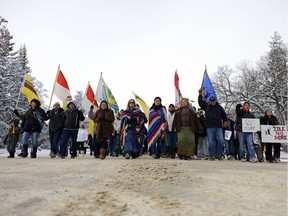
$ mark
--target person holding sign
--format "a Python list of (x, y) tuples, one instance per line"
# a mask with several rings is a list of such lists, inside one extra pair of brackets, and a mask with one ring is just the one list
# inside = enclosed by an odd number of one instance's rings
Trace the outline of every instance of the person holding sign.
[[(266, 161), (269, 161), (269, 163), (276, 163), (280, 162), (280, 143), (265, 143), (266, 147), (265, 156), (266, 154)], [(279, 125), (277, 117), (272, 114), (272, 110), (270, 109), (266, 109), (264, 117), (263, 117), (260, 118), (260, 124), (263, 125)], [(272, 157), (272, 148), (274, 144), (274, 152)]]
[(251, 113), (250, 112), (250, 103), (248, 102), (244, 102), (243, 106), (240, 104), (239, 103), (236, 107), (236, 116), (237, 114), (236, 126), (235, 128), (237, 132), (239, 141), (240, 160), (243, 162), (245, 162), (246, 161), (245, 156), (244, 143), (246, 142), (248, 149), (248, 150), (250, 157), (250, 162), (254, 163), (258, 161), (256, 157), (255, 151), (253, 145), (253, 133), (251, 132), (243, 132), (242, 124), (242, 120), (246, 118), (251, 119), (255, 119), (255, 116)]

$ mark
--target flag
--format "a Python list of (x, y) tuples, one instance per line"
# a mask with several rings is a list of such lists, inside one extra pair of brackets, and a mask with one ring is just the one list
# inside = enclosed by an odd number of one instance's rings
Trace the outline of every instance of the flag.
[[(90, 109), (90, 108), (93, 104), (94, 108), (94, 113), (97, 110), (98, 104), (96, 100), (95, 101), (95, 96), (93, 91), (91, 87), (89, 81), (84, 95), (81, 104), (82, 108), (87, 112), (85, 113), (89, 113)], [(90, 118), (88, 128), (88, 133), (92, 135), (94, 134), (94, 122)]]
[(181, 93), (179, 83), (179, 77), (177, 71), (176, 69), (174, 77), (175, 93), (175, 109), (178, 109), (181, 105), (182, 94)]
[(22, 93), (26, 96), (27, 96), (28, 100), (28, 103), (30, 103), (32, 99), (36, 99), (40, 101), (39, 97), (35, 89), (34, 88), (30, 78), (27, 72), (25, 75), (25, 80), (24, 85), (22, 89)]
[(212, 83), (208, 75), (207, 70), (205, 67), (204, 76), (203, 74), (202, 88), (203, 88), (206, 99), (207, 104), (209, 102), (211, 97), (214, 97), (217, 102), (218, 102), (218, 99)]
[(72, 97), (70, 91), (69, 86), (64, 75), (60, 69), (60, 67), (59, 66), (58, 71), (56, 77), (56, 78), (53, 91), (52, 93), (53, 93), (63, 102), (67, 102), (72, 100)]
[(114, 97), (110, 89), (109, 89), (102, 76), (102, 72), (98, 83), (98, 85), (95, 96), (95, 100), (99, 102), (101, 102), (103, 100), (107, 101), (109, 106), (114, 112), (115, 115), (117, 115), (119, 111), (119, 108), (115, 98)]
[(93, 91), (90, 85), (90, 83), (88, 83), (85, 93), (83, 96), (83, 98), (81, 104), (82, 108), (86, 111), (87, 114), (90, 110), (90, 108), (93, 104), (94, 106), (94, 111), (96, 111), (96, 109), (98, 106), (98, 104), (96, 100), (95, 101), (95, 96)]
[(142, 109), (145, 114), (146, 118), (149, 119), (149, 108), (147, 104), (137, 95), (133, 92), (131, 93), (133, 93), (136, 100), (140, 105)]

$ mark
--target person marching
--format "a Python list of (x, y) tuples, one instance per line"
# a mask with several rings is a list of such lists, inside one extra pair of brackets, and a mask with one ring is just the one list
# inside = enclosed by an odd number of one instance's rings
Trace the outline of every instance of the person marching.
[(23, 157), (27, 157), (28, 155), (28, 143), (30, 136), (32, 140), (31, 157), (32, 158), (36, 158), (37, 156), (37, 150), (39, 146), (38, 139), (40, 135), (43, 126), (43, 122), (47, 119), (46, 112), (40, 107), (41, 105), (40, 101), (35, 98), (31, 100), (30, 104), (30, 108), (26, 111), (24, 115), (19, 114), (17, 109), (14, 110), (15, 115), (22, 120), (21, 126), (24, 132), (23, 135), (23, 145), (22, 152), (17, 156)]
[(198, 130), (202, 129), (201, 126), (200, 122), (195, 111), (191, 105), (189, 103), (189, 99), (187, 98), (182, 98), (181, 101), (181, 106), (176, 112), (172, 127), (172, 130), (176, 130), (178, 139), (177, 142), (177, 154), (179, 158), (180, 159), (189, 160), (194, 155), (195, 149), (195, 134)]
[(128, 102), (127, 107), (122, 116), (121, 121), (121, 125), (120, 129), (121, 133), (121, 140), (124, 145), (122, 146), (124, 147), (123, 152), (126, 159), (130, 159), (130, 157), (135, 158), (139, 157), (140, 155), (141, 143), (138, 142), (137, 135), (139, 135), (140, 131), (144, 124), (144, 121), (143, 114), (140, 109), (136, 109), (136, 104), (134, 99), (130, 99)]
[(148, 146), (148, 150), (151, 156), (155, 159), (160, 159), (161, 151), (165, 143), (164, 144), (165, 130), (166, 132), (168, 126), (166, 116), (167, 116), (167, 112), (166, 107), (161, 104), (162, 101), (160, 97), (155, 97), (154, 102), (150, 108), (149, 115), (148, 129), (147, 140)]
[(9, 152), (9, 156), (6, 158), (14, 158), (15, 156), (16, 147), (17, 143), (19, 140), (19, 138), (21, 130), (18, 126), (19, 122), (19, 120), (17, 119), (12, 119), (10, 122), (10, 127), (8, 129), (7, 134), (4, 139), (4, 144), (6, 145), (7, 143), (7, 151)]
[(72, 101), (67, 104), (68, 109), (64, 112), (63, 120), (64, 126), (62, 137), (62, 141), (60, 144), (60, 151), (59, 156), (64, 159), (67, 155), (67, 150), (69, 139), (71, 138), (72, 143), (71, 144), (70, 154), (72, 159), (76, 157), (77, 155), (77, 137), (79, 126), (80, 121), (83, 121), (85, 118), (82, 111), (78, 109), (75, 102)]
[(176, 146), (177, 134), (176, 130), (172, 130), (172, 126), (175, 116), (175, 106), (172, 104), (170, 104), (168, 108), (167, 120), (168, 124), (167, 135), (167, 152), (168, 156), (169, 156), (173, 159), (175, 159), (176, 150)]
[(240, 159), (243, 163), (244, 162), (246, 161), (245, 156), (244, 143), (248, 144), (247, 145), (250, 158), (250, 162), (254, 163), (258, 161), (256, 157), (256, 154), (253, 145), (253, 133), (249, 132), (243, 132), (242, 129), (242, 119), (245, 118), (255, 118), (254, 113), (253, 115), (250, 111), (250, 103), (246, 101), (243, 105), (239, 104), (236, 107), (237, 120), (236, 121), (236, 130), (238, 134), (239, 141)]
[[(281, 144), (279, 143), (265, 143), (266, 149), (265, 153), (266, 159), (266, 161), (268, 161), (271, 163), (276, 163), (280, 162), (280, 148)], [(260, 124), (263, 125), (279, 125), (279, 123), (277, 117), (272, 114), (272, 110), (270, 109), (266, 109), (264, 117), (263, 117), (260, 118)], [(272, 148), (274, 145), (274, 152), (272, 157)]]
[[(99, 158), (103, 160), (104, 159), (106, 158), (106, 153), (108, 146), (108, 140), (111, 136), (113, 131), (113, 123), (115, 119), (113, 110), (109, 108), (108, 107), (108, 102), (104, 100), (100, 103), (99, 109), (94, 113), (96, 114), (93, 113), (93, 109), (91, 109), (89, 113), (89, 117), (93, 117), (93, 120), (96, 125), (95, 134), (94, 146), (98, 146), (99, 146), (99, 154), (100, 152)], [(98, 159), (97, 151), (96, 147), (95, 147), (94, 152), (94, 157)]]
[(59, 143), (63, 130), (63, 123), (64, 109), (60, 107), (60, 103), (59, 102), (55, 102), (54, 107), (52, 110), (47, 111), (47, 118), (50, 119), (49, 124), (49, 134), (51, 149), (49, 156), (52, 158), (55, 158), (57, 154), (58, 152), (59, 154)]

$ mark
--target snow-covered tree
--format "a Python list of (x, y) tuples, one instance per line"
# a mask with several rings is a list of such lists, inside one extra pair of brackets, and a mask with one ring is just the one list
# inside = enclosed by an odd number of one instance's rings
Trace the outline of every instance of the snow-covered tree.
[(280, 35), (276, 32), (275, 32), (271, 42), (269, 42), (270, 46), (270, 50), (266, 55), (262, 56), (255, 66), (251, 61), (244, 61), (239, 64), (235, 71), (227, 66), (218, 67), (217, 72), (213, 74), (212, 80), (220, 102), (224, 105), (226, 111), (235, 116), (235, 110), (236, 104), (246, 101), (250, 102), (253, 112), (257, 115), (264, 115), (265, 110), (269, 108), (273, 110), (275, 115), (278, 117), (280, 124), (287, 124), (287, 55), (287, 47), (283, 42)]
[[(25, 45), (20, 47), (19, 51), (13, 52), (14, 43), (10, 42), (13, 38), (9, 31), (4, 24), (8, 22), (4, 18), (0, 17), (0, 104), (1, 102), (0, 111), (0, 145), (2, 144), (2, 140), (5, 135), (5, 132), (9, 125), (10, 120), (16, 117), (12, 111), (16, 108), (22, 113), (29, 108), (29, 103), (27, 103), (27, 98), (21, 93), (26, 73), (31, 73), (30, 67), (28, 66), (29, 62), (27, 55), (27, 50)], [(32, 82), (34, 83), (34, 87), (38, 93), (43, 102), (47, 90), (45, 90), (42, 83), (36, 79), (32, 77)], [(43, 139), (47, 139), (48, 137), (43, 137)], [(45, 107), (44, 103), (42, 107)]]

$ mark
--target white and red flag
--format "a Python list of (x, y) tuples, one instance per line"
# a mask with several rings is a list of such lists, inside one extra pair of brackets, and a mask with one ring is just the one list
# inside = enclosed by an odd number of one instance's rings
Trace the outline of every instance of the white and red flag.
[(94, 110), (93, 111), (95, 112), (98, 106), (98, 104), (96, 100), (95, 101), (95, 96), (93, 91), (91, 87), (89, 81), (84, 95), (83, 94), (83, 98), (81, 104), (82, 108), (86, 111), (87, 114), (90, 110), (90, 108), (93, 104), (94, 107)]
[(63, 102), (63, 107), (64, 107), (66, 103), (72, 100), (71, 92), (70, 91), (69, 86), (64, 75), (60, 69), (60, 64), (57, 71), (57, 72), (55, 81), (49, 105), (49, 110), (51, 104), (53, 93)]
[(181, 105), (182, 94), (181, 93), (179, 83), (179, 77), (177, 71), (176, 69), (174, 77), (175, 93), (175, 109), (178, 109)]

